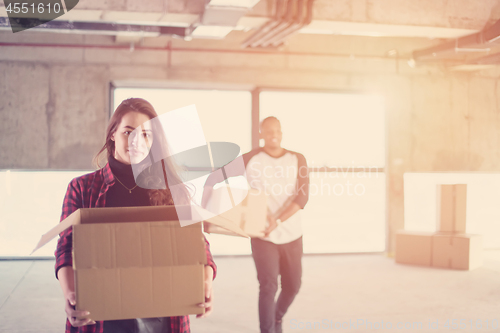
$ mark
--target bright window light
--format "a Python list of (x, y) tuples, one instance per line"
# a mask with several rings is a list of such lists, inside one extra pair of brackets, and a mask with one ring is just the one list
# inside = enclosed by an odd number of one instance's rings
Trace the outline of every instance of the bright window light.
[(300, 211), (304, 236), (304, 252), (309, 253), (342, 253), (381, 252), (385, 250), (385, 173), (368, 173), (362, 178), (358, 178), (359, 173), (346, 171), (344, 176), (343, 172), (335, 173), (314, 172), (310, 173), (310, 195), (309, 200), (304, 210)]
[(437, 184), (467, 184), (466, 231), (470, 234), (479, 234), (483, 236), (483, 243), (484, 249), (497, 249), (500, 242), (500, 208), (497, 202), (500, 195), (500, 174), (472, 172), (468, 173), (436, 173), (404, 173), (404, 226), (405, 230), (424, 232), (436, 232), (438, 224), (437, 217)]
[[(251, 94), (247, 91), (205, 90), (171, 89), (149, 89), (127, 88), (117, 88), (114, 92), (114, 110), (125, 98), (136, 97), (144, 98), (153, 105), (158, 114), (160, 114), (189, 105), (195, 104), (207, 142), (216, 141), (223, 141), (236, 143), (240, 146), (242, 154), (251, 150)], [(249, 240), (239, 237), (234, 237), (214, 234), (206, 235), (210, 243), (212, 253), (216, 255), (228, 255), (251, 254)], [(204, 175), (195, 180), (197, 186), (203, 186), (208, 175)], [(202, 193), (194, 193), (194, 202), (200, 202)], [(231, 178), (233, 182), (237, 180)]]
[(260, 120), (270, 116), (275, 116), (281, 121), (283, 133), (283, 146), (303, 153), (308, 160), (310, 167), (335, 166), (350, 166), (383, 167), (385, 163), (385, 127), (384, 104), (383, 98), (379, 96), (356, 94), (293, 92), (279, 92), (265, 91), (260, 94)]
[(251, 148), (251, 93), (247, 91), (213, 90), (175, 89), (155, 89), (133, 88), (117, 88), (114, 92), (114, 103), (113, 112), (124, 99), (135, 97), (144, 98), (152, 104), (159, 115), (188, 105), (195, 104), (207, 142), (214, 141), (226, 141), (238, 144), (243, 152), (248, 152)]
[[(60, 222), (61, 213), (63, 201), (69, 182), (74, 178), (92, 171), (25, 171), (1, 170), (0, 176), (0, 257), (29, 256), (39, 241), (41, 236)], [(50, 242), (33, 254), (34, 257), (54, 256), (58, 237)]]
[(329, 253), (380, 252), (385, 250), (385, 174), (378, 171), (385, 166), (385, 136), (384, 103), (381, 97), (368, 95), (301, 92), (281, 92), (265, 91), (260, 94), (260, 121), (269, 116), (276, 116), (281, 121), (283, 136), (282, 147), (301, 153), (306, 157), (309, 167), (331, 167), (332, 172), (310, 172), (310, 197), (305, 209), (300, 211), (304, 235), (304, 252), (309, 253)]

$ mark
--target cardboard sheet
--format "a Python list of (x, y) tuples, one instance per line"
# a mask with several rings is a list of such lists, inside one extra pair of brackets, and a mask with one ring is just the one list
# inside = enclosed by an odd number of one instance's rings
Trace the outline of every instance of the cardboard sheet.
[[(205, 231), (209, 233), (224, 234), (234, 236), (242, 236), (232, 231), (233, 228), (225, 228), (221, 226), (220, 219), (240, 228), (245, 234), (251, 237), (264, 237), (263, 229), (265, 229), (267, 216), (267, 197), (265, 193), (254, 189), (246, 190), (234, 188), (221, 187), (214, 190), (208, 204), (208, 210), (218, 215), (217, 217), (207, 219), (204, 225)], [(236, 201), (240, 203), (233, 206)]]

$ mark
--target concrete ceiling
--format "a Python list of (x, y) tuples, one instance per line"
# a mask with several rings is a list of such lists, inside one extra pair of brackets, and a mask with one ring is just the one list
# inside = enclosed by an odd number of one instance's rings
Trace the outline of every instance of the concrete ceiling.
[[(433, 40), (437, 43), (444, 39), (451, 39), (472, 34), (492, 25), (500, 18), (500, 0), (323, 0), (315, 0), (313, 10), (313, 22), (299, 31), (302, 34), (318, 36), (314, 39), (321, 45), (321, 40), (328, 41), (333, 36), (353, 36), (411, 38), (419, 39), (423, 38)], [(207, 0), (107, 0), (80, 0), (76, 7), (56, 20), (75, 22), (96, 22), (171, 27), (192, 27), (201, 22)], [(240, 44), (244, 38), (273, 18), (273, 5), (276, 0), (261, 0), (240, 19), (232, 29), (241, 32), (225, 38), (236, 45)], [(128, 42), (144, 36), (118, 36), (116, 42)], [(5, 7), (0, 7), (0, 17), (7, 17)]]
[[(426, 37), (433, 38), (451, 38), (475, 32), (493, 23), (500, 18), (500, 0), (331, 0), (315, 0), (313, 10), (313, 21), (309, 27), (304, 28), (303, 32), (314, 33), (352, 35)], [(60, 20), (81, 21), (118, 22), (124, 23), (168, 25), (175, 26), (189, 26), (196, 23), (204, 12), (206, 0), (112, 0), (108, 1), (94, 0), (81, 0), (73, 10), (58, 18)], [(272, 0), (260, 0), (238, 23), (237, 29), (248, 29), (260, 26), (272, 17)], [(6, 17), (5, 7), (0, 7), (0, 16)]]

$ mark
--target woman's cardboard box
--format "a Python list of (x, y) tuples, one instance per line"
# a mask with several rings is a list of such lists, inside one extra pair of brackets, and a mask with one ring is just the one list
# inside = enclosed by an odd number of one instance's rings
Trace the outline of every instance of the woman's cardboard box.
[[(150, 207), (98, 208), (85, 208), (76, 211), (43, 236), (36, 249), (40, 247), (69, 227), (73, 227), (73, 267), (75, 271), (75, 283), (77, 303), (77, 310), (90, 311), (93, 321), (188, 315), (204, 313), (204, 309), (196, 305), (204, 301), (204, 266), (206, 262), (205, 243), (201, 228), (201, 223), (192, 224), (182, 227), (178, 221), (176, 209), (191, 209), (190, 206), (177, 207), (171, 206), (156, 206)], [(241, 231), (234, 229), (236, 233)]]

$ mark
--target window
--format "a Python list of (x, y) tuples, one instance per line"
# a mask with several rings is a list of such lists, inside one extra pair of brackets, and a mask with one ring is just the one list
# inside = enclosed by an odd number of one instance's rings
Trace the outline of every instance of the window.
[[(29, 256), (42, 235), (59, 223), (60, 219), (63, 200), (69, 183), (73, 178), (80, 176), (91, 171), (25, 171), (3, 170), (0, 174), (0, 218), (0, 257), (23, 256)], [(53, 256), (56, 248), (57, 238), (34, 253), (34, 256)]]
[[(311, 185), (309, 202), (302, 214), (304, 233), (304, 249), (306, 253), (330, 253), (384, 251), (385, 245), (385, 176), (383, 171), (385, 159), (385, 127), (383, 99), (377, 96), (354, 94), (284, 91), (261, 91), (259, 97), (260, 112), (258, 116), (261, 120), (270, 115), (276, 116), (282, 123), (284, 147), (302, 153), (307, 158), (310, 171)], [(0, 225), (0, 256), (28, 256), (38, 241), (40, 236), (59, 222), (62, 203), (70, 179), (91, 171), (28, 171), (2, 170), (0, 174)], [(176, 89), (148, 89), (118, 88), (113, 91), (114, 99), (113, 111), (124, 98), (141, 97), (151, 102), (159, 114), (192, 104), (196, 105), (206, 141), (227, 141), (239, 144), (242, 153), (250, 151), (252, 139), (252, 94), (248, 91)], [(251, 254), (250, 245), (248, 239), (213, 234), (208, 236), (214, 254)], [(52, 256), (55, 248), (55, 240), (34, 254), (38, 256)], [(25, 208), (26, 198), (30, 198), (30, 210)], [(207, 176), (200, 176), (198, 181), (203, 185)], [(408, 227), (415, 222), (407, 216)], [(494, 238), (486, 243), (495, 242)]]
[(466, 232), (470, 234), (479, 234), (483, 236), (483, 249), (497, 249), (500, 242), (500, 225), (498, 221), (500, 217), (500, 210), (497, 203), (500, 196), (500, 174), (482, 173), (451, 173), (404, 173), (404, 214), (405, 230), (427, 232), (436, 232), (438, 223), (437, 216), (437, 184), (467, 184)]
[(308, 160), (309, 167), (337, 166), (348, 167), (368, 166), (373, 167), (383, 167), (385, 163), (385, 123), (383, 99), (377, 96), (354, 94), (317, 93), (301, 92), (284, 92), (262, 91), (260, 95), (260, 120), (270, 116), (276, 116), (281, 122), (284, 135), (282, 143), (283, 147), (289, 147), (303, 153)]
[(113, 112), (124, 99), (135, 97), (144, 98), (152, 104), (159, 115), (176, 109), (190, 105), (195, 104), (204, 132), (206, 141), (226, 141), (235, 143), (239, 145), (243, 153), (249, 151), (251, 147), (251, 94), (247, 91), (213, 90), (162, 89), (118, 88), (114, 90), (114, 103)]
[(372, 252), (385, 250), (385, 177), (383, 170), (385, 163), (385, 120), (383, 99), (378, 96), (355, 94), (321, 93), (317, 92), (263, 91), (260, 95), (260, 121), (271, 115), (277, 117), (281, 121), (283, 135), (282, 144), (284, 148), (302, 153), (306, 157), (310, 171), (310, 197), (306, 208), (301, 212), (304, 235), (304, 252), (310, 253)]
[[(195, 104), (204, 134), (207, 142), (219, 141), (232, 142), (239, 145), (242, 154), (248, 152), (251, 148), (251, 93), (247, 91), (217, 90), (169, 89), (153, 89), (117, 88), (114, 92), (114, 110), (125, 98), (136, 97), (144, 98), (152, 104), (159, 115), (188, 105)], [(211, 244), (211, 253), (220, 255), (249, 254), (251, 253), (249, 241), (244, 238), (213, 234), (208, 234), (207, 238)], [(201, 189), (209, 175), (204, 174), (192, 182)], [(201, 202), (201, 191), (197, 191), (194, 198), (195, 202)]]

